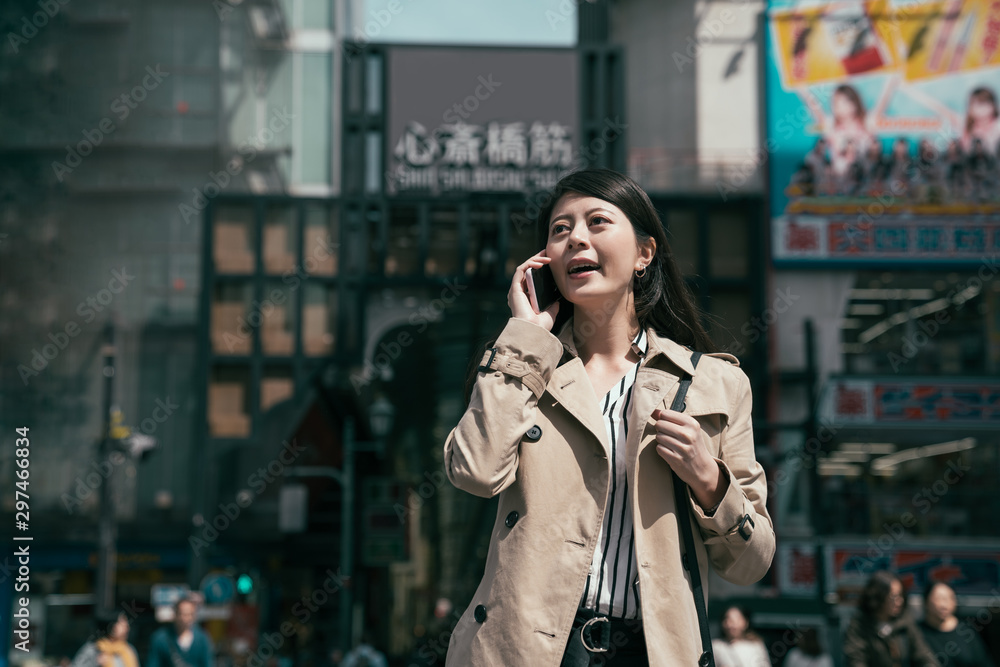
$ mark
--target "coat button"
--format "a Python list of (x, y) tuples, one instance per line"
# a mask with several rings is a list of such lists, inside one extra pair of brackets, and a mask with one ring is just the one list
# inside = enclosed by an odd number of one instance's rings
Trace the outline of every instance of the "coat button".
[(513, 528), (517, 522), (519, 518), (519, 513), (516, 511), (512, 511), (505, 517), (505, 525), (509, 528)]
[(484, 605), (478, 605), (474, 611), (474, 616), (475, 620), (479, 623), (483, 623), (486, 619), (487, 615), (486, 609)]
[(710, 655), (708, 651), (703, 652), (699, 659), (698, 663), (699, 667), (708, 667), (711, 663)]
[(525, 435), (527, 439), (534, 442), (539, 440), (542, 434), (542, 430), (539, 426), (535, 425), (528, 429)]

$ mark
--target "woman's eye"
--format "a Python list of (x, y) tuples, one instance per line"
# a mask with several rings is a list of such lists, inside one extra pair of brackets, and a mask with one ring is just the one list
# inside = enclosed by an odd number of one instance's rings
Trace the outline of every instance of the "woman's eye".
[(558, 224), (553, 226), (551, 232), (553, 236), (557, 234), (569, 228), (565, 225), (561, 224)]
[(610, 222), (608, 219), (602, 216), (596, 216), (590, 220), (594, 223), (603, 223)]

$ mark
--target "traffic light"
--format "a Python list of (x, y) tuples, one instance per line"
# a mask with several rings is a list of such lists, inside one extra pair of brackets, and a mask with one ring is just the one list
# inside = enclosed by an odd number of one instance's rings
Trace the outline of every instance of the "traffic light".
[(249, 574), (244, 573), (239, 575), (237, 582), (237, 592), (243, 595), (248, 595), (253, 592), (253, 581)]

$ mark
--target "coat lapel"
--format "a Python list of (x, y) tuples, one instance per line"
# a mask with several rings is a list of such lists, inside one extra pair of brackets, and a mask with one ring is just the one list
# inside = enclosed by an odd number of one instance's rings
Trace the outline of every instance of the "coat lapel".
[(640, 441), (650, 421), (653, 411), (658, 408), (666, 395), (679, 385), (679, 378), (660, 369), (643, 365), (638, 372), (632, 396), (632, 405), (630, 411), (628, 436), (626, 442), (626, 461), (629, 466), (635, 461)]
[(574, 356), (568, 361), (557, 367), (550, 378), (546, 391), (597, 438), (606, 453), (609, 449), (607, 438), (607, 431), (588, 376), (581, 360)]
[[(631, 465), (635, 458), (640, 440), (653, 411), (658, 408), (668, 393), (677, 389), (682, 371), (695, 376), (697, 371), (691, 364), (689, 349), (659, 334), (647, 328), (648, 346), (646, 356), (638, 372), (629, 413), (629, 435), (626, 445), (627, 462)], [(569, 317), (557, 336), (564, 345), (564, 362), (556, 368), (545, 390), (596, 437), (607, 453), (609, 449), (606, 429), (591, 383), (573, 342), (573, 318)]]

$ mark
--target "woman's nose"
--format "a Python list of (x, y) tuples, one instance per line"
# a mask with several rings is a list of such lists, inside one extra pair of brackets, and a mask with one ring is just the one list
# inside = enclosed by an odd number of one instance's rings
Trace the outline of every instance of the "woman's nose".
[(572, 229), (569, 238), (569, 246), (584, 245), (587, 241), (586, 237), (587, 235), (585, 225), (575, 225)]

